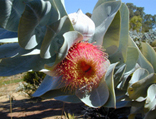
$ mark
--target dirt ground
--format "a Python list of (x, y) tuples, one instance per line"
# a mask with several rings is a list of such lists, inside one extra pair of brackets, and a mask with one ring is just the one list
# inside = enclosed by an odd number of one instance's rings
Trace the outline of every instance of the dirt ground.
[(77, 117), (82, 117), (83, 113), (84, 115), (83, 108), (84, 104), (82, 103), (77, 104), (69, 103), (65, 103), (53, 99), (41, 100), (38, 98), (31, 99), (26, 93), (22, 92), (16, 92), (16, 88), (18, 87), (19, 83), (16, 83), (12, 84), (8, 84), (0, 87), (0, 94), (1, 92), (0, 99), (0, 119), (41, 119), (66, 119), (64, 118), (68, 119), (63, 115), (62, 116), (63, 112), (73, 114)]

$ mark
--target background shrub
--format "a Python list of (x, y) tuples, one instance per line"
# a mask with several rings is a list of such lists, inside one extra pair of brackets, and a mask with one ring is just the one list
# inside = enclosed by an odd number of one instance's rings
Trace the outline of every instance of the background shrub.
[(37, 72), (33, 71), (31, 72), (27, 72), (25, 76), (24, 77), (24, 81), (30, 84), (34, 85), (39, 86), (43, 79), (45, 78), (46, 74), (45, 74), (42, 72)]

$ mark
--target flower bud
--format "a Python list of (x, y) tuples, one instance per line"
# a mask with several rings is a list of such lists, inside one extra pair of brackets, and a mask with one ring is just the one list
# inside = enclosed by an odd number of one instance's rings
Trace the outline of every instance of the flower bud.
[(94, 23), (87, 15), (83, 14), (83, 12), (79, 9), (76, 13), (72, 13), (68, 15), (71, 21), (74, 28), (74, 30), (79, 32), (83, 35), (84, 39), (84, 40), (88, 40), (92, 35), (93, 37), (93, 35), (95, 31), (95, 25)]

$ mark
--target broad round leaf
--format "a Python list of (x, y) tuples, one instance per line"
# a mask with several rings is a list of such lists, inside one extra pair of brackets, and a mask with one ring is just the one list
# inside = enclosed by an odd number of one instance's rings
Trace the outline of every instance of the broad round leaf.
[(131, 80), (129, 81), (129, 85), (131, 85), (144, 78), (148, 75), (149, 75), (149, 73), (146, 69), (140, 68), (138, 68), (133, 74)]
[(126, 69), (126, 64), (124, 64), (118, 67), (117, 65), (116, 67), (114, 75), (114, 85), (115, 87), (119, 84), (124, 73)]
[(147, 112), (144, 118), (145, 119), (156, 119), (156, 110), (149, 110), (151, 111)]
[[(11, 40), (11, 39), (16, 38), (17, 38), (17, 32), (13, 32), (6, 30), (2, 28), (0, 28), (0, 41), (1, 43), (3, 39), (3, 43), (4, 41), (8, 42), (10, 41), (11, 43)], [(14, 41), (15, 40), (12, 41), (13, 43)], [(16, 40), (16, 42), (17, 42), (17, 41)], [(8, 40), (9, 40), (9, 41), (8, 41)]]
[(141, 51), (142, 53), (146, 58), (152, 65), (153, 66), (155, 73), (156, 71), (156, 59), (155, 61), (156, 57), (156, 52), (154, 50), (149, 44), (145, 43), (141, 43), (141, 47), (142, 47)]
[(128, 41), (129, 27), (128, 29), (129, 23), (129, 18), (128, 13), (129, 15), (128, 9), (126, 5), (122, 3), (122, 4), (119, 11), (120, 13), (121, 20), (120, 21), (121, 26), (120, 29), (120, 33), (119, 46), (116, 52), (112, 55), (111, 55), (109, 59), (110, 59), (111, 63), (113, 63), (117, 62), (121, 63), (121, 64), (126, 62), (127, 52)]
[(126, 64), (126, 71), (125, 72), (129, 71), (134, 68), (138, 60), (139, 52), (138, 54), (137, 48), (133, 47), (128, 47), (127, 51)]
[(129, 79), (130, 81), (130, 77), (128, 80), (128, 78), (133, 72), (139, 68), (140, 68), (138, 64), (136, 64), (134, 68), (129, 71), (125, 72), (122, 77), (121, 80), (122, 81), (118, 84), (117, 88), (127, 90)]
[(134, 117), (129, 119), (131, 119), (135, 118), (135, 115), (139, 113), (144, 113), (144, 107), (145, 101), (140, 102), (132, 101), (131, 104), (131, 108), (129, 117)]
[(30, 56), (22, 56), (11, 58), (3, 59), (0, 63), (0, 76), (9, 76), (17, 74), (24, 72), (31, 71), (31, 70), (38, 71), (39, 71), (44, 69), (44, 65), (50, 63), (54, 62), (56, 57), (55, 56), (48, 60), (44, 59), (41, 58), (40, 55), (32, 55)]
[(12, 38), (0, 39), (0, 43), (14, 43), (18, 42), (18, 38), (16, 37), (14, 38)]
[(115, 67), (118, 63), (113, 63), (115, 64), (112, 64), (109, 66), (105, 75), (106, 84), (107, 84), (109, 91), (109, 98), (105, 105), (103, 106), (109, 107), (116, 108), (116, 97), (115, 93), (114, 80), (113, 76)]
[(47, 59), (53, 56), (57, 53), (58, 53), (58, 52), (60, 48), (63, 44), (64, 40), (63, 35), (65, 32), (72, 31), (74, 30), (70, 21), (68, 17), (66, 16), (65, 16), (56, 22), (48, 26), (47, 29), (43, 42), (41, 48), (41, 57), (45, 58), (46, 59)]
[(61, 81), (62, 79), (61, 75), (60, 77), (53, 77), (46, 75), (46, 76), (39, 87), (36, 91), (32, 96), (34, 97), (38, 97), (42, 95), (51, 90), (59, 89), (65, 86), (65, 84)]
[(73, 31), (69, 32), (65, 32), (67, 33), (63, 34), (64, 40), (64, 42), (62, 46), (59, 50), (57, 54), (56, 60), (55, 63), (58, 63), (64, 59), (68, 53), (69, 48), (75, 43), (79, 41), (82, 41), (83, 40), (83, 36), (79, 33), (76, 31)]
[(156, 90), (156, 84), (153, 84), (148, 88), (147, 93), (147, 98), (145, 103), (145, 107), (146, 111), (149, 111), (156, 110), (156, 92), (155, 94)]
[(66, 87), (63, 88), (51, 90), (45, 93), (41, 96), (43, 99), (48, 99), (51, 98), (49, 99), (61, 96), (72, 95), (74, 94), (72, 93), (71, 92), (66, 90)]
[(77, 95), (79, 99), (87, 105), (94, 108), (97, 108), (105, 104), (107, 101), (109, 97), (109, 90), (104, 78), (104, 76), (101, 80), (101, 81), (98, 87), (89, 92), (83, 92), (81, 89), (77, 90), (75, 94), (76, 94), (76, 97)]
[[(51, 3), (48, 1), (38, 0), (36, 1), (32, 1), (26, 4), (26, 6), (21, 18), (20, 17), (20, 21), (18, 31), (19, 44), (24, 48), (27, 49), (31, 49), (38, 45), (43, 39), (43, 37), (45, 33), (45, 27), (38, 26), (45, 16), (48, 20), (50, 15)], [(43, 24), (46, 25), (46, 24), (47, 23)]]
[(111, 55), (116, 52), (119, 46), (119, 42), (120, 38), (119, 39), (120, 35), (119, 37), (120, 33), (120, 24), (121, 20), (119, 19), (121, 19), (120, 14), (120, 12), (118, 11), (109, 27), (108, 28), (108, 29), (104, 36), (103, 41), (103, 45), (106, 50), (106, 52), (110, 55)]
[(82, 101), (75, 95), (68, 95), (64, 96), (59, 96), (54, 98), (57, 100), (64, 101), (65, 102), (76, 103), (80, 103)]
[(149, 72), (150, 73), (154, 73), (154, 71), (153, 67), (149, 61), (145, 58), (141, 52), (138, 47), (130, 36), (129, 37), (128, 45), (131, 46), (136, 47), (138, 51), (139, 54), (138, 61), (137, 61), (139, 65), (143, 68), (147, 69)]
[(0, 46), (0, 58), (10, 58), (20, 56), (37, 55), (40, 54), (40, 50), (38, 48), (30, 50), (26, 50), (20, 47), (18, 43), (7, 43), (9, 44), (4, 44)]
[(116, 103), (116, 108), (118, 109), (119, 108), (130, 107), (131, 105), (131, 101), (121, 101)]
[[(55, 10), (55, 11), (53, 10), (52, 11), (52, 15), (54, 15), (52, 16), (58, 16), (58, 20), (59, 19), (64, 16), (67, 15), (65, 8), (65, 5), (64, 0), (50, 0), (50, 1), (53, 6), (53, 8), (51, 9), (56, 9)], [(57, 15), (56, 14), (55, 12), (56, 11), (57, 11)], [(51, 19), (52, 21), (54, 20), (52, 19)]]
[(95, 28), (95, 33), (91, 39), (90, 38), (89, 42), (97, 42), (95, 43), (99, 45), (103, 44), (103, 38), (107, 30), (115, 16), (121, 5), (121, 1), (109, 1), (111, 2), (107, 2), (100, 5), (95, 9), (94, 9), (91, 19), (94, 21), (96, 29)]
[(140, 80), (135, 83), (134, 83), (130, 86), (128, 88), (128, 93), (130, 98), (135, 100), (140, 97), (141, 97), (145, 98), (147, 95), (147, 90), (150, 85), (156, 82), (156, 74), (152, 74), (154, 73), (151, 74), (144, 78)]
[(8, 44), (4, 44), (0, 46), (0, 58), (3, 58), (14, 57), (18, 55), (24, 54), (28, 52), (29, 51), (25, 51), (27, 50), (21, 48), (18, 43), (12, 43)]
[(100, 5), (106, 2), (113, 1), (117, 1), (115, 0), (98, 0), (98, 1), (95, 6), (94, 9), (94, 10)]
[(31, 0), (1, 0), (0, 3), (0, 26), (8, 30), (13, 31), (18, 31), (18, 28), (19, 20), (24, 10), (26, 2), (28, 2)]

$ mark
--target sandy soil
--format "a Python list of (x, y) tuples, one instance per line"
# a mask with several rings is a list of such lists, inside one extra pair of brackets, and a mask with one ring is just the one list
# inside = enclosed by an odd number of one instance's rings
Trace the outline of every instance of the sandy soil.
[(81, 117), (83, 114), (83, 108), (84, 104), (82, 103), (77, 104), (69, 103), (64, 103), (60, 101), (54, 100), (55, 99), (40, 100), (40, 98), (36, 98), (32, 99), (26, 94), (23, 92), (16, 92), (16, 88), (17, 88), (19, 84), (17, 83), (15, 84), (11, 84), (5, 85), (0, 87), (0, 94), (1, 92), (0, 99), (0, 119), (11, 119), (11, 117), (14, 119), (62, 119), (60, 118), (65, 119), (65, 116), (61, 116), (64, 112), (68, 113), (73, 114), (77, 117)]

